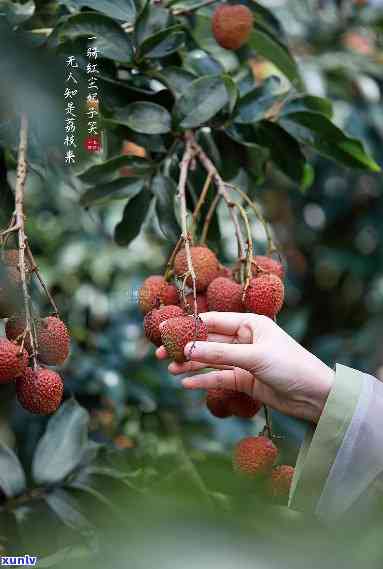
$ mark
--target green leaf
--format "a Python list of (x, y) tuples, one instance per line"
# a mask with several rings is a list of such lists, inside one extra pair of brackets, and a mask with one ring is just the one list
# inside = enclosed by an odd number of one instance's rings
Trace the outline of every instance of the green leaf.
[(168, 111), (163, 107), (155, 103), (145, 102), (136, 102), (128, 105), (125, 108), (116, 110), (112, 118), (108, 119), (108, 122), (122, 124), (128, 127), (132, 130), (139, 133), (152, 135), (159, 134), (164, 134), (171, 131), (171, 117)]
[(62, 489), (58, 488), (44, 496), (45, 500), (49, 506), (63, 523), (68, 527), (79, 533), (82, 536), (86, 538), (93, 538), (95, 534), (93, 525), (85, 517), (80, 511), (77, 502), (69, 493)]
[(29, 0), (24, 3), (12, 2), (8, 0), (0, 0), (0, 15), (4, 15), (6, 19), (12, 27), (18, 26), (26, 21), (32, 17), (35, 12), (35, 3), (33, 0)]
[(228, 75), (223, 75), (222, 78), (224, 82), (228, 95), (229, 98), (228, 111), (230, 115), (234, 110), (235, 106), (236, 106), (239, 95), (239, 91), (237, 86), (234, 80)]
[(288, 117), (280, 121), (281, 125), (293, 136), (302, 142), (311, 146), (316, 149), (319, 153), (331, 158), (344, 165), (353, 168), (357, 168), (369, 170), (376, 172), (380, 171), (380, 167), (365, 151), (363, 145), (359, 140), (349, 137), (340, 129), (336, 126), (325, 116), (314, 112), (296, 112), (288, 115)]
[(86, 410), (79, 405), (73, 398), (66, 401), (50, 419), (45, 433), (39, 442), (33, 458), (32, 471), (33, 479), (37, 484), (54, 485), (65, 479), (81, 462), (83, 454), (87, 450), (89, 416)]
[(9, 498), (22, 494), (26, 488), (26, 480), (23, 468), (16, 454), (2, 442), (0, 442), (0, 487), (4, 494)]
[(156, 203), (155, 206), (159, 225), (165, 238), (172, 242), (176, 242), (180, 234), (180, 228), (177, 222), (174, 210), (174, 204), (177, 187), (174, 181), (169, 177), (161, 175), (156, 175), (152, 181), (151, 190), (156, 199)]
[(131, 63), (133, 55), (132, 45), (128, 35), (124, 31), (113, 19), (103, 15), (89, 12), (90, 13), (82, 13), (68, 18), (59, 30), (59, 36), (72, 39), (84, 36), (96, 36), (97, 40), (92, 40), (92, 46), (96, 46), (100, 51), (102, 57), (112, 59), (122, 63)]
[(244, 124), (253, 123), (263, 119), (266, 113), (272, 108), (274, 104), (282, 100), (285, 95), (278, 94), (274, 94), (273, 86), (275, 83), (271, 77), (270, 79), (265, 81), (265, 83), (251, 91), (241, 98), (237, 106), (236, 113), (234, 119), (235, 123)]
[(117, 244), (121, 246), (128, 246), (138, 235), (148, 212), (152, 196), (151, 192), (148, 191), (148, 188), (144, 187), (136, 196), (131, 199), (125, 207), (122, 219), (116, 227), (114, 237)]
[(184, 67), (188, 70), (200, 76), (211, 75), (217, 75), (221, 74), (225, 71), (223, 66), (212, 56), (206, 52), (200, 49), (196, 49), (189, 52), (186, 56), (184, 60)]
[(307, 163), (306, 164), (304, 169), (304, 173), (303, 178), (301, 184), (300, 190), (304, 193), (311, 187), (314, 181), (315, 177), (315, 172), (311, 164)]
[(81, 181), (91, 184), (111, 182), (120, 177), (120, 169), (128, 166), (132, 173), (132, 176), (144, 176), (151, 172), (154, 167), (153, 163), (149, 160), (134, 156), (122, 155), (110, 159), (105, 162), (93, 166), (84, 172), (80, 177)]
[(138, 58), (161, 58), (166, 57), (179, 49), (185, 43), (185, 35), (182, 26), (176, 25), (156, 33), (145, 40), (144, 40), (139, 49)]
[(272, 36), (266, 30), (256, 26), (253, 30), (250, 37), (248, 45), (255, 50), (259, 54), (274, 64), (291, 82), (295, 87), (299, 88), (302, 84), (297, 65), (287, 49)]
[(190, 85), (196, 78), (196, 76), (188, 71), (182, 68), (174, 67), (170, 66), (164, 68), (157, 72), (153, 72), (153, 76), (163, 83), (172, 93), (176, 99), (182, 96), (183, 93), (188, 89)]
[(280, 117), (285, 117), (292, 113), (304, 111), (311, 111), (321, 113), (329, 119), (331, 119), (333, 115), (332, 102), (328, 99), (320, 97), (309, 95), (305, 95), (303, 96), (297, 97), (285, 104), (282, 108), (279, 114)]
[(80, 203), (82, 206), (87, 207), (100, 204), (112, 200), (129, 198), (140, 192), (144, 184), (144, 179), (128, 178), (125, 177), (108, 183), (98, 185), (89, 189), (81, 196)]
[(134, 34), (136, 43), (140, 46), (148, 38), (167, 28), (172, 24), (171, 19), (172, 20), (170, 12), (166, 9), (160, 6), (152, 6), (150, 0), (148, 0), (136, 21)]
[(174, 110), (175, 117), (180, 126), (184, 128), (195, 128), (200, 126), (208, 121), (212, 118), (229, 102), (229, 98), (225, 83), (221, 77), (203, 77), (194, 81), (190, 86), (188, 90), (176, 103)]
[(84, 7), (90, 8), (99, 12), (103, 13), (108, 16), (115, 19), (120, 20), (126, 23), (134, 23), (136, 12), (134, 0), (113, 0), (113, 3), (108, 0), (59, 0), (59, 4), (67, 6), (70, 10), (77, 9), (79, 10)]

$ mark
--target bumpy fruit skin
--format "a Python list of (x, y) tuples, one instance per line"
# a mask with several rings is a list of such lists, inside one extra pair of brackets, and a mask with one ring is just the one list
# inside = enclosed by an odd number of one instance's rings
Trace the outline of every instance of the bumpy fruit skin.
[(237, 50), (248, 41), (253, 25), (253, 16), (251, 11), (245, 6), (240, 4), (236, 5), (222, 4), (215, 9), (212, 20), (212, 32), (218, 44), (222, 47), (229, 50)]
[(206, 405), (212, 415), (216, 417), (221, 419), (226, 418), (232, 416), (232, 412), (228, 409), (228, 403), (230, 396), (233, 392), (229, 390), (221, 388), (212, 388), (207, 391)]
[(233, 277), (233, 273), (232, 269), (226, 266), (222, 265), (220, 265), (219, 268), (219, 272), (218, 276), (223, 277), (227, 277), (225, 278), (232, 279)]
[(35, 371), (31, 368), (27, 368), (23, 376), (16, 381), (16, 392), (18, 400), (23, 407), (32, 413), (40, 415), (48, 415), (55, 412), (58, 408), (62, 400), (63, 392), (64, 388), (62, 379), (57, 373), (52, 370), (40, 368)]
[(20, 346), (12, 342), (5, 338), (0, 338), (0, 384), (9, 383), (22, 375), (27, 367), (28, 366), (29, 356), (25, 349), (20, 355)]
[[(253, 265), (252, 269), (254, 276), (258, 273), (266, 272), (274, 274), (282, 280), (284, 279), (284, 268), (282, 264), (276, 260), (270, 257), (262, 255), (259, 255), (254, 257)], [(258, 270), (261, 269), (261, 271)]]
[(236, 446), (234, 452), (233, 464), (236, 471), (243, 474), (253, 477), (262, 476), (270, 472), (278, 454), (278, 450), (270, 439), (264, 436), (253, 437), (252, 436), (242, 439)]
[[(196, 296), (197, 306), (197, 310), (198, 314), (206, 312), (209, 310), (208, 307), (207, 299), (205, 294), (197, 294)], [(192, 292), (191, 294), (186, 295), (185, 300), (186, 298), (187, 305), (183, 303), (185, 311), (187, 311), (191, 313), (193, 313), (194, 309), (194, 300)]]
[(288, 497), (294, 473), (294, 467), (287, 465), (281, 465), (274, 468), (271, 473), (270, 486), (270, 491), (273, 497)]
[(188, 342), (196, 341), (207, 340), (208, 336), (208, 331), (206, 325), (199, 317), (195, 318), (192, 316), (179, 316), (168, 320), (162, 325), (160, 329), (162, 341), (170, 358), (178, 362), (185, 362), (184, 349)]
[(269, 274), (263, 274), (255, 278), (251, 279), (249, 286), (245, 293), (244, 304), (246, 310), (257, 314), (267, 316), (273, 319), (282, 308), (284, 300), (284, 285), (280, 278), (273, 274), (267, 273)]
[(261, 403), (251, 397), (246, 393), (234, 391), (228, 401), (228, 408), (231, 413), (236, 416), (245, 419), (254, 417), (257, 414), (261, 407)]
[(225, 277), (218, 277), (211, 282), (207, 290), (207, 298), (209, 309), (210, 311), (229, 312), (244, 312), (244, 307), (242, 301), (242, 289), (241, 285)]
[(166, 282), (165, 281), (160, 290), (159, 295), (159, 299), (161, 304), (166, 305), (180, 305), (180, 299), (177, 287), (173, 284)]
[(139, 291), (139, 306), (143, 313), (145, 314), (149, 312), (154, 308), (158, 307), (160, 303), (159, 296), (161, 291), (163, 287), (166, 282), (163, 276), (158, 275), (154, 275), (147, 278), (144, 282), (142, 286)]
[(70, 343), (70, 336), (66, 326), (59, 318), (51, 316), (43, 319), (39, 324), (37, 328), (37, 341), (39, 357), (40, 361), (48, 365), (62, 365), (69, 355)]
[[(8, 339), (12, 341), (17, 341), (20, 345), (26, 324), (25, 322), (25, 318), (21, 316), (15, 316), (8, 319), (5, 325), (5, 332)], [(30, 337), (29, 334), (24, 337), (24, 347), (28, 353), (32, 354), (32, 349), (30, 341)]]
[[(208, 286), (219, 274), (219, 263), (215, 254), (215, 253), (208, 248), (203, 246), (191, 247), (191, 254), (192, 262), (196, 277), (196, 288), (198, 292), (204, 291)], [(181, 249), (176, 256), (174, 264), (174, 270), (176, 275), (180, 277), (188, 271), (187, 259), (185, 249)], [(192, 287), (193, 285), (191, 277), (189, 276), (186, 281), (188, 286)]]
[(154, 309), (145, 315), (144, 322), (144, 329), (146, 337), (156, 346), (161, 346), (162, 342), (159, 327), (160, 324), (168, 319), (183, 315), (184, 313), (181, 307), (169, 305), (158, 309)]

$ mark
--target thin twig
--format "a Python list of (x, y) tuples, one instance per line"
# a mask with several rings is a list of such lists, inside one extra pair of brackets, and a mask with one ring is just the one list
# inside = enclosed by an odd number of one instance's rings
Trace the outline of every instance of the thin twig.
[(37, 354), (35, 337), (33, 331), (31, 308), (31, 299), (28, 289), (25, 258), (25, 251), (27, 247), (27, 239), (25, 231), (24, 197), (27, 172), (27, 162), (26, 157), (28, 137), (28, 120), (27, 116), (24, 112), (21, 117), (20, 134), (17, 163), (17, 171), (15, 193), (15, 227), (17, 227), (18, 237), (19, 263), (19, 267), (21, 278), (27, 334), (29, 334), (32, 351), (33, 365), (36, 370), (37, 364), (36, 356)]
[(273, 438), (272, 423), (271, 414), (267, 405), (264, 404), (263, 406), (264, 410), (265, 418), (266, 423), (265, 428), (267, 434), (270, 439)]
[(26, 249), (31, 265), (31, 271), (35, 274), (51, 305), (53, 309), (53, 315), (58, 317), (59, 313), (58, 308), (43, 278), (40, 273), (37, 265), (35, 261), (31, 250), (28, 243), (26, 245)]
[(213, 215), (219, 202), (220, 202), (221, 196), (218, 192), (214, 197), (214, 198), (207, 213), (202, 231), (200, 240), (200, 244), (204, 244), (205, 243), (207, 238), (208, 232)]
[(206, 180), (200, 195), (192, 216), (192, 228), (194, 229), (195, 224), (198, 216), (205, 201), (208, 191), (209, 190), (212, 178), (212, 173), (208, 173)]
[(192, 262), (190, 246), (191, 237), (187, 225), (186, 185), (188, 173), (194, 153), (191, 139), (189, 134), (187, 132), (186, 139), (186, 145), (184, 154), (182, 159), (178, 189), (178, 193), (180, 201), (180, 212), (182, 233), (182, 237), (184, 244), (187, 263), (188, 273), (192, 281), (192, 285), (194, 305), (194, 313), (196, 316), (198, 312), (197, 308), (196, 287), (196, 277)]

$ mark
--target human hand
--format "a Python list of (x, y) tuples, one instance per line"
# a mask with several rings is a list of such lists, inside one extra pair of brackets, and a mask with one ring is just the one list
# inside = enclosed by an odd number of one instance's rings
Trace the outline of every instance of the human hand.
[[(300, 345), (277, 325), (274, 321), (264, 316), (246, 313), (207, 312), (200, 315), (208, 328), (209, 337), (207, 342), (188, 343), (184, 350), (188, 361), (181, 364), (173, 362), (169, 365), (169, 371), (175, 375), (200, 371), (207, 367), (215, 369), (183, 379), (182, 384), (186, 389), (207, 389), (220, 387), (244, 392), (277, 410), (289, 415), (315, 422), (319, 420), (334, 379), (334, 372), (324, 363)], [(158, 359), (166, 359), (167, 353), (162, 345), (156, 352)]]

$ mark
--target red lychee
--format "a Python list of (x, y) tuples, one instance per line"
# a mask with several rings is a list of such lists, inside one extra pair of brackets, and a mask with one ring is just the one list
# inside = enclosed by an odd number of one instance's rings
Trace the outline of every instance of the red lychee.
[(284, 285), (280, 278), (273, 274), (266, 273), (252, 279), (245, 293), (244, 304), (246, 310), (260, 315), (264, 315), (274, 319), (283, 306), (284, 298)]
[(260, 409), (262, 404), (247, 394), (243, 392), (233, 391), (228, 401), (228, 408), (231, 412), (231, 414), (244, 419), (253, 417), (257, 414)]
[(41, 368), (34, 370), (28, 367), (21, 378), (16, 381), (16, 391), (18, 400), (23, 407), (32, 413), (40, 415), (48, 415), (56, 411), (60, 405), (62, 399), (64, 387), (62, 379), (57, 373), (52, 370)]
[(169, 305), (156, 309), (156, 308), (151, 311), (145, 315), (144, 322), (144, 329), (146, 337), (154, 344), (157, 346), (161, 346), (162, 342), (161, 337), (159, 326), (160, 324), (170, 318), (173, 318), (178, 316), (182, 316), (184, 312), (181, 307)]
[[(211, 281), (218, 276), (219, 270), (219, 264), (215, 253), (205, 246), (196, 246), (191, 248), (191, 256), (193, 267), (196, 277), (196, 288), (198, 292), (203, 291), (207, 288)], [(185, 248), (178, 252), (175, 259), (174, 266), (175, 274), (180, 278), (188, 272), (188, 267)], [(193, 287), (192, 279), (189, 275), (186, 282), (189, 287)]]
[(232, 5), (230, 4), (222, 4), (215, 9), (212, 19), (212, 32), (218, 44), (225, 49), (233, 50), (237, 50), (248, 41), (253, 25), (253, 15), (249, 8), (241, 4)]
[(24, 350), (20, 354), (20, 346), (12, 342), (5, 338), (0, 338), (0, 382), (1, 384), (10, 382), (22, 375), (27, 367), (29, 359), (28, 353)]
[[(208, 307), (206, 295), (204, 294), (197, 294), (196, 296), (197, 306), (197, 310), (198, 314), (203, 313), (208, 311)], [(191, 294), (186, 295), (185, 299), (186, 299), (187, 306), (183, 303), (184, 307), (188, 312), (193, 313), (194, 309), (194, 300), (192, 292)]]
[[(26, 325), (25, 318), (22, 316), (15, 316), (8, 319), (5, 325), (5, 331), (6, 335), (9, 340), (14, 341), (20, 344), (22, 341)], [(30, 336), (31, 335), (27, 334), (24, 339), (24, 346), (28, 353), (32, 353), (32, 349), (30, 341)]]
[(206, 325), (199, 317), (195, 318), (192, 316), (179, 316), (165, 321), (165, 322), (160, 329), (162, 341), (170, 358), (178, 362), (182, 362), (186, 361), (184, 354), (184, 348), (188, 342), (207, 340), (208, 336), (208, 331)]
[(173, 284), (169, 283), (165, 281), (162, 286), (159, 293), (159, 299), (161, 304), (166, 305), (180, 305), (180, 298), (177, 287)]
[(62, 365), (69, 355), (70, 343), (70, 336), (67, 328), (62, 320), (54, 316), (50, 316), (43, 319), (37, 326), (37, 343), (39, 358), (42, 362), (48, 365)]
[(212, 388), (207, 390), (206, 405), (212, 415), (218, 418), (226, 418), (231, 416), (232, 412), (229, 410), (228, 405), (229, 399), (233, 391), (221, 388)]
[(207, 290), (207, 300), (210, 311), (229, 312), (243, 312), (244, 310), (242, 299), (242, 289), (241, 285), (225, 277), (218, 277), (211, 282)]
[(144, 280), (143, 284), (139, 291), (139, 306), (143, 313), (145, 314), (149, 312), (154, 308), (158, 308), (160, 304), (159, 296), (161, 291), (163, 287), (166, 282), (163, 276), (157, 275), (153, 275)]
[(275, 445), (268, 437), (262, 436), (251, 436), (243, 439), (237, 444), (234, 451), (233, 464), (236, 471), (253, 477), (267, 474), (271, 469), (278, 455), (278, 451)]
[(270, 486), (270, 490), (271, 494), (275, 497), (288, 497), (290, 490), (291, 485), (294, 474), (294, 467), (287, 465), (281, 465), (274, 468), (271, 473)]
[(254, 257), (252, 268), (252, 271), (255, 277), (263, 272), (275, 274), (277, 276), (283, 281), (284, 275), (284, 268), (282, 264), (278, 261), (270, 257), (263, 255), (259, 255)]

